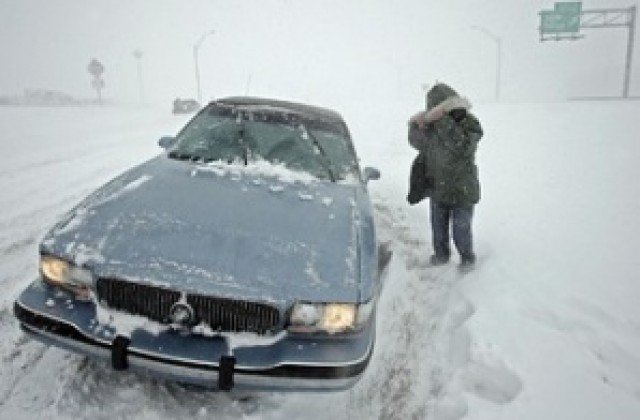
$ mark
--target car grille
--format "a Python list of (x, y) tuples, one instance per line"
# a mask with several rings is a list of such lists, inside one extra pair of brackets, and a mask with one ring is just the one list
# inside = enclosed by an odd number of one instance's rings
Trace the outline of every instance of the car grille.
[[(268, 304), (192, 294), (186, 294), (186, 301), (192, 307), (195, 316), (194, 325), (204, 321), (213, 331), (236, 332), (254, 332), (263, 334), (269, 331), (273, 331), (279, 326), (279, 313), (278, 309)], [(114, 309), (124, 311), (134, 315), (141, 315), (162, 323), (170, 323), (170, 308), (181, 299), (181, 292), (148, 285), (139, 284), (112, 278), (100, 278), (97, 283), (97, 295), (100, 302)]]

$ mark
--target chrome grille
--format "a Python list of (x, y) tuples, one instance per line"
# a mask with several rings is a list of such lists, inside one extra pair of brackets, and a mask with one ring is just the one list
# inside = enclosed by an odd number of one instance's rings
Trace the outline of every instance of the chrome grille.
[(262, 333), (272, 330), (278, 325), (279, 319), (279, 311), (275, 308), (267, 304), (236, 300), (197, 295), (189, 294), (187, 297), (187, 301), (194, 310), (196, 318), (204, 322), (214, 330), (229, 331), (250, 331)]
[[(279, 313), (278, 309), (268, 304), (193, 294), (186, 294), (187, 303), (193, 308), (196, 318), (195, 323), (205, 322), (213, 331), (234, 332), (254, 332), (262, 334), (276, 329), (279, 324)], [(182, 297), (180, 292), (159, 287), (128, 282), (119, 279), (105, 278), (100, 278), (97, 283), (97, 292), (98, 300), (109, 307), (136, 315), (141, 315), (162, 323), (170, 323), (170, 308)]]

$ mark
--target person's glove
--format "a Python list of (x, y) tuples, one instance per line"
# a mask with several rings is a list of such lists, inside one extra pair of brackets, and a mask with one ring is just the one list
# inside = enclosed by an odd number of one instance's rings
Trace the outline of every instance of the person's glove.
[(409, 123), (410, 127), (412, 125), (418, 126), (417, 127), (422, 130), (424, 128), (425, 124), (425, 116), (426, 112), (425, 111), (421, 111), (416, 114), (410, 118)]
[(461, 121), (467, 116), (467, 111), (463, 108), (457, 108), (450, 111), (449, 114), (455, 121), (459, 123)]

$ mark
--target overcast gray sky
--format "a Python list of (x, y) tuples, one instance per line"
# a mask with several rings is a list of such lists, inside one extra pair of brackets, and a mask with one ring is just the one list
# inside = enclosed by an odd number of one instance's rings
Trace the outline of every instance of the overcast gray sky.
[[(553, 8), (553, 1), (509, 0), (181, 0), (41, 0), (0, 0), (0, 94), (21, 94), (25, 88), (45, 88), (63, 91), (79, 97), (93, 97), (86, 66), (93, 56), (105, 64), (106, 97), (123, 102), (136, 102), (138, 93), (134, 49), (141, 48), (145, 89), (149, 102), (163, 104), (178, 96), (195, 96), (193, 45), (203, 32), (213, 28), (216, 32), (205, 40), (200, 50), (203, 97), (208, 98), (245, 93), (309, 101), (329, 105), (342, 101), (358, 101), (365, 97), (373, 100), (420, 98), (420, 84), (442, 79), (475, 100), (490, 100), (494, 92), (495, 42), (471, 26), (480, 25), (503, 38), (503, 97), (508, 100), (548, 100), (583, 95), (615, 95), (621, 92), (627, 34), (625, 29), (584, 31), (585, 39), (573, 42), (539, 42), (537, 11)], [(583, 8), (631, 6), (635, 0), (584, 1)], [(640, 96), (640, 45), (637, 41), (631, 92)]]

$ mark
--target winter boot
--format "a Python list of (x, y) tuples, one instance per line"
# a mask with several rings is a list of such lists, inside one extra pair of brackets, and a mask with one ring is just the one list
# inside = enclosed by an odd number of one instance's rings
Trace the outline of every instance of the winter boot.
[(461, 256), (461, 261), (458, 267), (459, 271), (465, 273), (470, 271), (474, 268), (476, 261), (476, 256), (473, 254), (468, 254), (470, 255), (465, 255)]
[(435, 254), (430, 257), (430, 264), (433, 266), (437, 266), (447, 264), (449, 260), (449, 256), (447, 255)]

